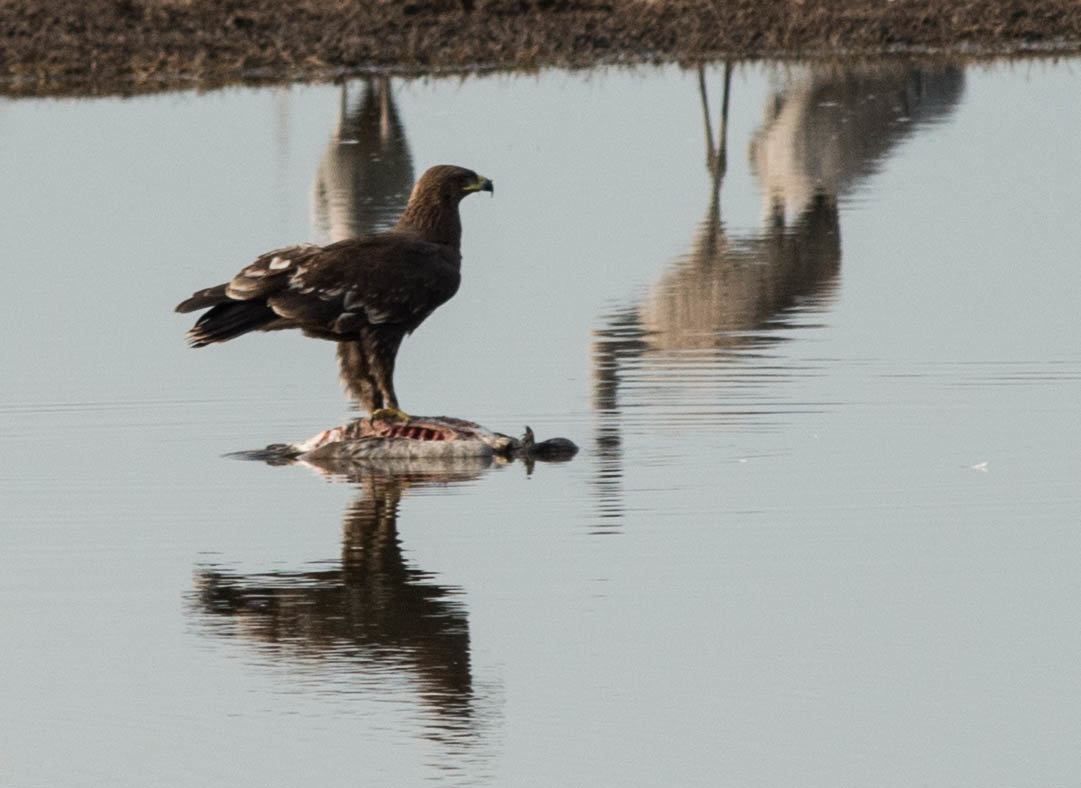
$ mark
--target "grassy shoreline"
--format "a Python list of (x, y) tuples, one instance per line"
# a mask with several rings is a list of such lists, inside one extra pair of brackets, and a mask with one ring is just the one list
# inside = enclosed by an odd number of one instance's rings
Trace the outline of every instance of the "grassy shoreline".
[(588, 2), (569, 0), (239, 0), (0, 0), (0, 93), (11, 95), (121, 93), (212, 86), (245, 81), (319, 80), (372, 72), (410, 74), (636, 63), (794, 57), (863, 57), (885, 54), (1008, 55), (1028, 53), (1075, 53), (1081, 50), (1081, 4), (1066, 1), (920, 0), (814, 2), (810, 0), (617, 0)]

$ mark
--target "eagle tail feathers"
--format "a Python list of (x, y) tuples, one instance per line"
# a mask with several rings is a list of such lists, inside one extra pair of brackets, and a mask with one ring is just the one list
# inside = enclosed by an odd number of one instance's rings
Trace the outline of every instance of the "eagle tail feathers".
[(256, 301), (232, 301), (218, 304), (205, 313), (187, 333), (189, 344), (195, 348), (226, 341), (240, 335), (263, 328), (278, 319), (278, 315), (264, 303)]

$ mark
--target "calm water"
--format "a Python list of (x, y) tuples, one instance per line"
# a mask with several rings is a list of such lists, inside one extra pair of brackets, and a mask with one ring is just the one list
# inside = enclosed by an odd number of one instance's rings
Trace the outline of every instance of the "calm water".
[[(2, 254), (0, 425), (0, 785), (696, 785), (1070, 785), (1081, 769), (1081, 331), (1079, 62), (1029, 62), (969, 68), (888, 64), (851, 71), (758, 65), (698, 70), (663, 69), (222, 91), (129, 99), (0, 101)], [(201, 351), (187, 350), (175, 302), (276, 246), (379, 229), (394, 220), (417, 173), (439, 161), (469, 165), (497, 182), (496, 197), (466, 200), (463, 289), (403, 345), (396, 386), (407, 411), (470, 417), (496, 430), (572, 437), (584, 451), (567, 465), (438, 468), (344, 479), (222, 458), (223, 453), (306, 436), (351, 417), (328, 344), (288, 335), (253, 336)]]

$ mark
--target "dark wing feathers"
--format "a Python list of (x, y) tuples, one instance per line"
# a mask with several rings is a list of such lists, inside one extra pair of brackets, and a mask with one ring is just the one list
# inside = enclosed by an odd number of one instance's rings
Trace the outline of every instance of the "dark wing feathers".
[(188, 334), (196, 346), (224, 340), (258, 328), (297, 326), (314, 335), (330, 338), (353, 334), (366, 325), (396, 325), (409, 332), (416, 328), (430, 312), (454, 295), (460, 282), (460, 255), (452, 247), (426, 242), (408, 234), (392, 232), (351, 239), (323, 247), (305, 244), (268, 252), (243, 269), (229, 283), (198, 292), (177, 307), (177, 311), (189, 311), (214, 305)]
[(356, 324), (401, 324), (411, 331), (428, 314), (456, 292), (460, 280), (459, 259), (452, 249), (399, 234), (383, 234), (344, 241), (327, 247), (308, 263), (297, 266), (286, 287), (267, 297), (267, 303), (282, 317), (303, 324), (314, 324), (331, 331), (348, 334)]
[(174, 310), (179, 313), (186, 313), (214, 306), (228, 299), (226, 292), (227, 284), (223, 284), (201, 290), (195, 293), (189, 298), (179, 304)]
[(319, 258), (324, 248), (313, 244), (300, 244), (265, 253), (243, 269), (228, 283), (226, 292), (229, 297), (235, 300), (246, 300), (268, 296), (286, 286), (291, 276)]
[(323, 249), (314, 244), (301, 244), (265, 253), (239, 272), (230, 282), (198, 291), (175, 308), (176, 312), (185, 313), (233, 301), (249, 300), (272, 293), (288, 284), (288, 275), (296, 271), (298, 265), (308, 261)]

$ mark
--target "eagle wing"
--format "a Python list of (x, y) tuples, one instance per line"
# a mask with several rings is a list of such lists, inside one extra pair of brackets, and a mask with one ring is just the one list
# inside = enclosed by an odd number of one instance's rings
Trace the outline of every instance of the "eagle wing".
[(291, 277), (317, 260), (324, 247), (312, 244), (299, 244), (265, 253), (243, 269), (226, 285), (225, 293), (229, 298), (242, 301), (268, 297), (282, 288), (287, 287)]
[[(394, 325), (411, 332), (437, 307), (455, 294), (460, 282), (460, 259), (456, 250), (446, 246), (422, 241), (406, 234), (384, 233), (344, 241), (319, 249), (312, 255), (299, 254), (286, 265), (280, 263), (282, 275), (266, 273), (261, 280), (276, 279), (273, 289), (264, 295), (267, 304), (278, 316), (314, 333), (348, 335), (367, 325)], [(242, 272), (260, 264), (270, 253)], [(264, 264), (269, 272), (272, 261)]]
[(186, 313), (238, 301), (252, 301), (270, 295), (288, 284), (289, 276), (322, 251), (322, 247), (312, 244), (300, 244), (265, 253), (243, 269), (229, 282), (200, 290), (176, 306), (175, 312)]
[(454, 295), (460, 282), (460, 255), (454, 247), (424, 241), (409, 233), (389, 232), (346, 240), (324, 247), (307, 243), (266, 252), (239, 272), (230, 282), (199, 291), (176, 307), (178, 313), (211, 307), (188, 333), (190, 343), (196, 347), (228, 339), (250, 331), (298, 327), (310, 335), (333, 340), (349, 339), (366, 326), (379, 326), (402, 334), (413, 331), (434, 309)]

